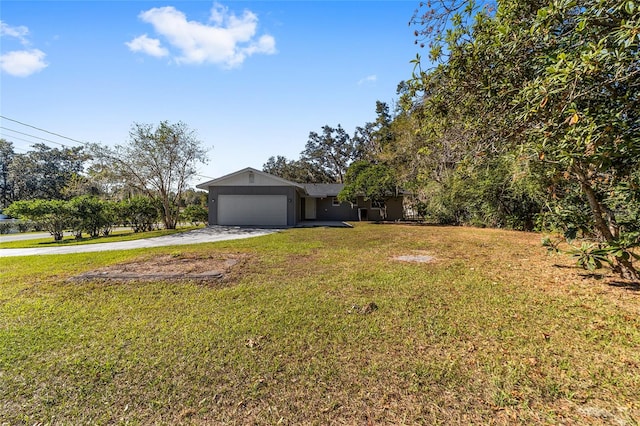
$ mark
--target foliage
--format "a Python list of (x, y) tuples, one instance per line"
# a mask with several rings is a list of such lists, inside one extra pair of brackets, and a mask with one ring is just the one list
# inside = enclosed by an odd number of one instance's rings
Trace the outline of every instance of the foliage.
[(90, 159), (90, 155), (85, 151), (84, 147), (59, 148), (51, 148), (41, 143), (33, 145), (33, 150), (23, 154), (14, 154), (9, 167), (9, 178), (11, 182), (12, 200), (45, 199), (64, 199), (68, 198), (64, 192), (65, 188), (77, 175), (83, 172), (85, 162)]
[(113, 176), (119, 176), (125, 183), (150, 197), (159, 199), (162, 207), (162, 220), (166, 229), (175, 229), (178, 219), (179, 203), (190, 179), (197, 173), (197, 165), (207, 161), (206, 150), (194, 131), (183, 122), (173, 123), (163, 121), (156, 127), (149, 124), (134, 123), (131, 129), (128, 145), (117, 145), (113, 150), (106, 147), (96, 147), (96, 154), (101, 160), (101, 165), (111, 167)]
[(304, 150), (301, 154), (301, 161), (310, 164), (313, 169), (321, 171), (324, 174), (331, 177), (334, 183), (344, 183), (344, 176), (349, 165), (354, 160), (356, 152), (354, 143), (352, 139), (340, 125), (335, 128), (326, 125), (322, 127), (322, 133), (310, 132), (309, 137)]
[(265, 172), (296, 183), (330, 183), (334, 182), (333, 176), (317, 165), (304, 160), (289, 160), (285, 157), (279, 155), (276, 157), (271, 156), (261, 169)]
[(117, 213), (122, 223), (131, 226), (134, 232), (145, 232), (154, 230), (160, 217), (162, 205), (159, 200), (143, 196), (134, 196), (120, 202), (117, 208)]
[(105, 200), (92, 196), (85, 195), (68, 200), (45, 200), (41, 199), (16, 201), (3, 211), (7, 214), (22, 220), (18, 224), (22, 233), (29, 227), (48, 230), (56, 241), (61, 241), (65, 230), (73, 230), (77, 238), (81, 238), (83, 233), (87, 233), (92, 238), (109, 235), (114, 225), (119, 222), (130, 224), (134, 232), (149, 231), (154, 230), (160, 217), (161, 205), (158, 200), (142, 196), (138, 196), (118, 202)]
[(10, 179), (10, 166), (14, 156), (13, 144), (5, 139), (0, 139), (0, 209), (9, 205), (12, 200), (13, 185)]
[(79, 236), (84, 232), (90, 235), (90, 237), (95, 238), (101, 234), (107, 236), (111, 231), (111, 229), (116, 220), (116, 208), (115, 203), (100, 199), (94, 196), (85, 195), (71, 199), (70, 204), (74, 211), (76, 217), (73, 228)]
[(14, 228), (14, 224), (11, 222), (0, 222), (0, 234), (6, 234), (11, 233)]
[(197, 190), (190, 188), (183, 192), (183, 196), (180, 205), (182, 206), (197, 205), (201, 206), (206, 207), (208, 203), (208, 191)]
[[(598, 250), (625, 253), (614, 257), (613, 266), (625, 278), (640, 279), (640, 275), (632, 265), (631, 247), (617, 244), (624, 235), (639, 227), (634, 209), (638, 202), (637, 171), (640, 167), (639, 74), (638, 57), (640, 12), (631, 2), (616, 0), (588, 0), (579, 4), (572, 1), (536, 2), (500, 1), (494, 10), (476, 6), (474, 2), (453, 0), (430, 3), (426, 12), (413, 21), (421, 26), (417, 36), (427, 38), (432, 49), (432, 58), (443, 61), (430, 71), (422, 71), (420, 57), (415, 60), (416, 70), (408, 93), (416, 98), (409, 104), (413, 111), (423, 115), (421, 134), (426, 140), (421, 151), (429, 157), (440, 147), (453, 143), (454, 151), (459, 153), (454, 162), (491, 159), (510, 153), (523, 163), (537, 162), (538, 166), (529, 169), (530, 175), (548, 189), (544, 222), (554, 222), (570, 234), (579, 231), (596, 238)], [(572, 211), (588, 212), (588, 217), (566, 214)]]
[[(383, 164), (374, 164), (364, 160), (353, 162), (349, 167), (345, 176), (345, 186), (338, 195), (338, 199), (341, 201), (355, 202), (358, 196), (362, 196), (366, 200), (370, 200), (377, 203), (384, 204), (386, 199), (390, 196), (396, 196), (398, 191), (395, 178), (390, 168)], [(383, 208), (383, 216), (385, 215)]]
[(394, 142), (395, 136), (393, 126), (393, 118), (386, 103), (380, 101), (376, 101), (376, 112), (377, 116), (375, 121), (366, 123), (364, 126), (356, 128), (353, 138), (355, 150), (355, 158), (366, 160), (373, 162), (378, 161), (390, 144)]
[(20, 200), (13, 203), (4, 209), (5, 214), (24, 220), (32, 221), (36, 223), (51, 234), (55, 241), (62, 240), (64, 230), (69, 228), (73, 225), (75, 216), (75, 211), (69, 203), (63, 200), (50, 200), (36, 199), (34, 200)]
[(198, 225), (202, 223), (208, 223), (208, 212), (207, 208), (201, 205), (189, 205), (181, 211), (180, 215), (181, 221), (188, 222), (194, 225)]

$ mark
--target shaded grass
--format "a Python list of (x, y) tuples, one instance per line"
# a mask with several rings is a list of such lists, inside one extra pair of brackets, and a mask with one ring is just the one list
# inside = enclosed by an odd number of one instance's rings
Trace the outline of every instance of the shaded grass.
[(114, 231), (107, 236), (90, 237), (88, 234), (83, 234), (83, 238), (77, 238), (74, 236), (68, 235), (59, 241), (54, 241), (53, 237), (14, 241), (7, 241), (3, 242), (0, 238), (0, 249), (7, 248), (33, 248), (59, 246), (81, 245), (111, 242), (128, 241), (170, 235), (200, 228), (199, 226), (189, 226), (176, 229), (165, 229), (143, 232), (134, 232), (130, 230), (118, 230)]
[[(608, 286), (606, 281), (585, 278), (566, 266), (566, 259), (546, 257), (535, 234), (461, 228), (359, 225), (352, 229), (297, 229), (252, 239), (180, 247), (181, 252), (242, 252), (254, 259), (236, 277), (235, 286), (212, 287), (186, 282), (69, 284), (65, 277), (151, 253), (172, 253), (175, 248), (0, 260), (0, 423), (52, 423), (321, 424), (455, 424), (484, 423), (507, 424), (599, 424), (639, 422), (640, 342), (637, 293)], [(434, 263), (422, 264), (391, 261), (395, 255), (425, 253), (437, 257)], [(379, 309), (366, 316), (351, 308), (375, 302)]]

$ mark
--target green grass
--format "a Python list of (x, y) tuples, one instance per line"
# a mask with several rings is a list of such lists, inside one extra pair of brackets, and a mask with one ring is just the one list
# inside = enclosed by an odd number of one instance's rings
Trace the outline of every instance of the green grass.
[[(69, 276), (153, 253), (175, 253), (175, 248), (20, 258), (0, 258), (0, 424), (154, 424), (559, 424), (637, 424), (640, 420), (640, 329), (638, 292), (613, 285), (611, 278), (596, 280), (568, 267), (564, 258), (547, 258), (536, 234), (464, 228), (358, 225), (351, 229), (296, 229), (251, 239), (180, 247), (180, 253), (245, 253), (250, 259), (233, 281), (217, 287), (190, 282), (70, 283)], [(434, 255), (437, 261), (426, 264), (397, 262), (392, 256), (418, 253)], [(362, 306), (374, 301), (379, 309), (364, 315), (353, 305)]]
[(0, 249), (5, 248), (38, 248), (43, 247), (66, 246), (90, 244), (136, 240), (168, 235), (187, 231), (199, 228), (198, 226), (188, 226), (175, 229), (163, 229), (145, 232), (140, 232), (136, 233), (131, 230), (119, 230), (113, 231), (109, 236), (100, 236), (93, 238), (87, 234), (83, 234), (83, 238), (79, 239), (75, 238), (75, 236), (67, 235), (60, 241), (54, 241), (52, 237), (31, 239), (27, 240), (11, 241), (2, 242), (2, 238), (0, 236)]

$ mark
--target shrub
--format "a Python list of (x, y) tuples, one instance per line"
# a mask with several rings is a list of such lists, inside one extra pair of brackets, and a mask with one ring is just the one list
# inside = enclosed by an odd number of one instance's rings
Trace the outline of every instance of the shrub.
[(198, 225), (201, 223), (208, 223), (208, 211), (206, 207), (199, 205), (189, 205), (181, 212), (180, 217), (182, 221), (191, 223), (194, 225)]
[(0, 234), (6, 234), (11, 233), (14, 228), (13, 223), (11, 222), (0, 222)]

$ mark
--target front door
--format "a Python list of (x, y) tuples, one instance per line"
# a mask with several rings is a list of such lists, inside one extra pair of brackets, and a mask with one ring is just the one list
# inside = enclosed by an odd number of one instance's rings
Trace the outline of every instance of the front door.
[(305, 200), (305, 210), (304, 219), (307, 220), (315, 220), (316, 218), (316, 199), (314, 198), (306, 197)]

